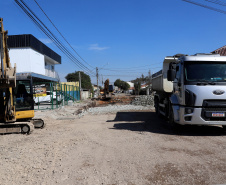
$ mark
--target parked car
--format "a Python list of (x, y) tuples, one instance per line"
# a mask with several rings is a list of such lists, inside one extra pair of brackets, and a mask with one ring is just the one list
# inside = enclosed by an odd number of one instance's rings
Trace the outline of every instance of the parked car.
[(46, 103), (44, 102), (48, 103), (52, 102), (53, 99), (54, 103), (56, 103), (56, 99), (58, 102), (61, 102), (62, 98), (61, 94), (59, 93), (58, 92), (56, 97), (56, 92), (51, 92), (54, 94), (52, 95), (50, 91), (47, 91), (46, 94), (46, 96), (34, 97), (34, 100), (35, 104), (42, 103)]

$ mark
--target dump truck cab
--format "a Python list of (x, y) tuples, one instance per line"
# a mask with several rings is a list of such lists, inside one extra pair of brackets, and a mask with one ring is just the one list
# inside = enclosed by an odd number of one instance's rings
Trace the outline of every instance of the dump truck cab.
[(226, 57), (218, 54), (196, 54), (191, 56), (185, 55), (166, 57), (164, 61), (162, 73), (160, 75), (162, 79), (158, 79), (162, 84), (161, 88), (155, 88), (155, 83), (157, 82), (157, 78), (153, 78), (154, 89), (156, 92), (155, 101), (156, 111), (169, 118), (170, 123), (175, 123), (183, 125), (187, 124), (198, 125), (222, 125), (224, 129), (226, 125)]

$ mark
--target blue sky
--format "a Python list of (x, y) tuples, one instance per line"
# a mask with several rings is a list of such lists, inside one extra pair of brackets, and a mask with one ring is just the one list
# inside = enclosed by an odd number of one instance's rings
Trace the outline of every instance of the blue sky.
[[(162, 63), (165, 56), (170, 56), (179, 53), (190, 54), (210, 52), (225, 45), (226, 41), (225, 35), (226, 31), (226, 15), (179, 0), (100, 0), (36, 0), (67, 40), (79, 54), (90, 65), (83, 63), (95, 73), (95, 67), (99, 68), (100, 80), (109, 78), (112, 83), (118, 78), (125, 81), (129, 81), (141, 76), (141, 74), (147, 75), (150, 69), (152, 73), (161, 69)], [(72, 62), (41, 32), (21, 10), (15, 3), (14, 0), (1, 0), (0, 3), (1, 10), (0, 15), (4, 20), (4, 27), (9, 31), (9, 35), (20, 34), (32, 34), (56, 52), (62, 56), (62, 64), (55, 68), (61, 77), (61, 81), (65, 81), (64, 77), (69, 73), (80, 70), (76, 65)], [(43, 14), (33, 0), (24, 0), (29, 6), (61, 41), (63, 40)], [(193, 1), (224, 10), (226, 11), (226, 7), (214, 4), (204, 0), (193, 0)], [(96, 83), (96, 76), (91, 76), (92, 82)], [(76, 57), (83, 62), (78, 56)]]

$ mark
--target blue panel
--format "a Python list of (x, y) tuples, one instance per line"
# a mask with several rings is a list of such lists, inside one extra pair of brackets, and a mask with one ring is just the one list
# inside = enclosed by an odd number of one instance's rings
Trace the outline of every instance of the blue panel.
[(80, 100), (80, 92), (78, 91), (73, 91), (75, 92), (71, 91), (67, 91), (67, 96), (70, 96), (70, 99), (73, 100), (73, 94), (74, 96), (75, 101), (76, 100)]

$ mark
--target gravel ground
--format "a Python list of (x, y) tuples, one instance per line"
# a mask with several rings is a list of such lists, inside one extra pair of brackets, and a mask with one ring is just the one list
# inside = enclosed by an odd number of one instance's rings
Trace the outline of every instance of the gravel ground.
[(182, 128), (180, 133), (176, 133), (171, 130), (166, 121), (158, 118), (153, 111), (153, 107), (144, 107), (128, 105), (116, 105), (112, 106), (91, 108), (90, 102), (81, 104), (76, 104), (55, 110), (45, 111), (36, 111), (36, 117), (42, 117), (46, 123), (45, 129), (36, 129), (32, 134), (28, 135), (15, 134), (9, 135), (2, 135), (0, 145), (0, 159), (1, 163), (0, 170), (0, 184), (44, 184), (48, 185), (57, 184), (82, 184), (107, 184), (127, 185), (160, 184), (222, 184), (226, 183), (226, 138), (220, 127), (207, 127), (187, 126)]
[(87, 114), (98, 115), (113, 113), (117, 113), (119, 111), (123, 111), (134, 110), (138, 111), (145, 110), (149, 110), (153, 109), (153, 106), (142, 106), (126, 105), (107, 105), (109, 106), (99, 107), (94, 107), (81, 111), (83, 112), (79, 114), (79, 117), (83, 116)]

